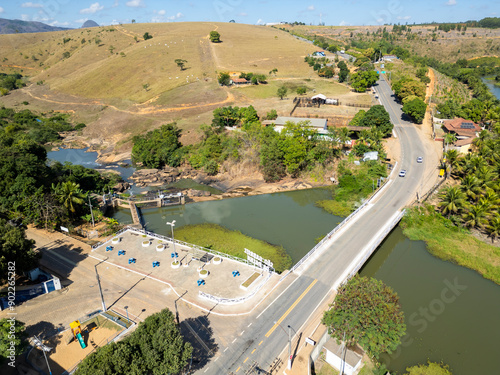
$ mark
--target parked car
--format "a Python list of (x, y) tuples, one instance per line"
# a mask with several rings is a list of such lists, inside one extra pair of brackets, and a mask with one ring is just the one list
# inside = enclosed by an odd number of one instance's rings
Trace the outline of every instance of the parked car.
[(407, 170), (401, 170), (399, 173), (399, 177), (405, 177), (407, 172), (405, 171)]
[(417, 163), (423, 163), (423, 157), (417, 157)]

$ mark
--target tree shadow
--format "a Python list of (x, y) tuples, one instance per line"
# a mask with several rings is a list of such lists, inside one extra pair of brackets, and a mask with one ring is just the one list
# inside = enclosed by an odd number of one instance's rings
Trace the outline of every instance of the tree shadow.
[(194, 372), (203, 368), (214, 356), (218, 349), (218, 345), (214, 339), (213, 330), (210, 326), (210, 320), (205, 316), (197, 316), (199, 317), (186, 319), (181, 322), (179, 326), (181, 334), (185, 340), (189, 342), (193, 347), (192, 360), (190, 364), (190, 369)]
[(34, 324), (26, 327), (26, 332), (30, 338), (31, 337), (36, 336), (43, 340), (50, 338), (50, 346), (57, 346), (61, 341), (61, 336), (56, 334), (61, 332), (66, 328), (61, 325), (57, 326), (56, 327), (53, 323), (45, 321), (41, 321)]

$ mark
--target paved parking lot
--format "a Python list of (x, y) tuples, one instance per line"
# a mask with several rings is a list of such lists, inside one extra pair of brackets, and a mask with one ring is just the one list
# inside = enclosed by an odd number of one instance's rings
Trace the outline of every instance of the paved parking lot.
[[(178, 296), (182, 295), (206, 307), (211, 308), (215, 302), (200, 297), (199, 292), (203, 292), (219, 298), (230, 299), (238, 299), (250, 295), (266, 281), (267, 272), (259, 277), (246, 289), (241, 288), (242, 284), (259, 270), (249, 265), (226, 258), (216, 258), (212, 254), (177, 244), (174, 251), (174, 244), (170, 241), (145, 235), (140, 232), (130, 229), (114, 238), (120, 242), (114, 243), (110, 241), (93, 250), (92, 255), (100, 259), (105, 259), (108, 263), (158, 279), (168, 283)], [(200, 269), (208, 271), (208, 277), (202, 278), (199, 273)], [(174, 269), (172, 263), (177, 260), (181, 264)], [(198, 280), (204, 280), (204, 284), (198, 286)], [(159, 266), (153, 267), (154, 262), (158, 262)], [(130, 263), (130, 258), (136, 261)], [(179, 257), (174, 257), (175, 252)], [(222, 261), (217, 264), (219, 259)]]

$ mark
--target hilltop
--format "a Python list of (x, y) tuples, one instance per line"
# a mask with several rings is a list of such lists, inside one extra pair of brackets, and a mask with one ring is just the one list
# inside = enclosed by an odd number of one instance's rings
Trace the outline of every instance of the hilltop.
[(30, 33), (46, 32), (62, 30), (69, 30), (69, 28), (57, 27), (48, 25), (40, 22), (32, 21), (15, 20), (7, 19), (0, 18), (0, 34)]

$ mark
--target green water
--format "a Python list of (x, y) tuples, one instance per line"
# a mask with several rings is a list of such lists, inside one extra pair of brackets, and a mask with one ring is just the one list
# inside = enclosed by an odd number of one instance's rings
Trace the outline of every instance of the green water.
[[(430, 360), (449, 364), (455, 375), (486, 374), (500, 374), (500, 357), (498, 353), (498, 339), (500, 335), (500, 287), (485, 279), (475, 272), (434, 257), (428, 253), (422, 241), (411, 241), (403, 235), (401, 229), (396, 228), (388, 237), (362, 270), (361, 274), (375, 277), (390, 285), (399, 295), (406, 318), (408, 337), (393, 355), (381, 358), (391, 370), (402, 374), (407, 367)], [(312, 189), (293, 192), (280, 193), (190, 204), (168, 208), (144, 210), (144, 217), (149, 230), (169, 235), (170, 227), (165, 226), (167, 221), (177, 220), (176, 226), (203, 223), (215, 223), (285, 248), (295, 263), (315, 245), (315, 239), (329, 232), (342, 219), (331, 215), (314, 206), (315, 201), (329, 198), (329, 191), (321, 189)], [(120, 221), (131, 222), (129, 210), (119, 210), (114, 217)]]
[[(166, 227), (166, 222), (176, 220), (177, 227), (189, 224), (211, 223), (218, 224), (232, 230), (238, 230), (251, 237), (266, 241), (274, 245), (280, 245), (284, 247), (295, 263), (315, 245), (315, 239), (328, 233), (343, 219), (332, 215), (313, 205), (317, 201), (331, 198), (331, 193), (325, 189), (309, 189), (299, 191), (279, 193), (186, 204), (185, 206), (164, 207), (160, 209), (148, 209), (142, 211), (144, 220), (147, 224), (147, 229), (159, 233), (170, 235), (170, 227)], [(126, 209), (120, 209), (112, 216), (120, 222), (131, 222), (130, 211)]]
[(449, 365), (454, 375), (486, 374), (500, 374), (500, 361), (498, 343), (500, 336), (500, 287), (492, 282), (483, 278), (476, 272), (436, 258), (428, 253), (424, 242), (407, 240), (398, 226), (387, 238), (361, 271), (362, 275), (375, 277), (390, 285), (398, 294), (405, 314), (407, 329), (407, 335), (396, 352), (381, 358), (391, 371), (404, 372), (405, 368), (420, 363), (426, 363), (428, 359), (434, 362), (442, 362)]

